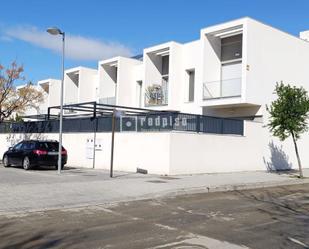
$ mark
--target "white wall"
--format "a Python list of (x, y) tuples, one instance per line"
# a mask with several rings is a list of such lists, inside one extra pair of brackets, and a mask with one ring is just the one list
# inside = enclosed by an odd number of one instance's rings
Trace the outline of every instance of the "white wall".
[[(69, 69), (65, 71), (64, 86), (64, 103), (68, 104), (73, 103), (80, 103), (85, 102), (96, 101), (98, 84), (97, 79), (97, 70), (89, 68), (83, 67), (78, 67), (76, 68)], [(76, 79), (76, 81), (72, 80), (72, 76)]]
[(260, 170), (264, 170), (262, 150), (263, 137), (255, 135), (259, 133), (261, 128), (261, 124), (251, 122), (246, 125), (246, 136), (217, 135), (213, 134), (204, 134), (172, 133), (171, 136), (171, 163), (170, 174), (176, 174), (205, 173), (226, 172), (241, 171)]
[(137, 66), (141, 65), (142, 62), (138, 60), (123, 57), (119, 57), (118, 66), (118, 81), (117, 96), (118, 102), (117, 100), (117, 105), (129, 106), (132, 107), (137, 107), (136, 98), (137, 91), (136, 93), (136, 91), (137, 77), (135, 69)]
[[(42, 80), (38, 82), (39, 87), (42, 84), (48, 84), (48, 93), (44, 94), (45, 96), (44, 104), (41, 104), (40, 107), (40, 113), (43, 114), (47, 114), (47, 111), (48, 107), (55, 106), (59, 106), (60, 104), (60, 96), (61, 80), (51, 79), (45, 79), (47, 80)], [(59, 110), (53, 109), (51, 110), (51, 114), (58, 114)]]
[[(245, 171), (267, 170), (269, 169), (287, 169), (287, 166), (298, 170), (297, 158), (296, 157), (291, 138), (284, 142), (277, 141), (278, 139), (271, 137), (263, 123), (250, 121), (246, 121), (245, 130), (245, 136), (216, 135), (208, 134), (171, 133), (170, 140), (170, 174), (183, 174), (206, 173)], [(309, 154), (305, 152), (308, 147), (309, 135), (305, 134), (299, 142), (299, 146), (301, 158), (304, 167), (309, 168)]]
[(183, 105), (183, 90), (182, 92), (183, 86), (183, 75), (184, 71), (182, 62), (183, 60), (183, 54), (182, 45), (177, 43), (172, 43), (171, 48), (170, 46), (169, 67), (169, 80), (168, 105), (168, 109), (171, 110), (181, 110), (181, 106)]
[(59, 106), (60, 104), (60, 96), (61, 80), (55, 80), (51, 79), (50, 81), (49, 79), (49, 106)]
[(74, 73), (79, 74), (79, 69), (75, 69), (77, 70), (73, 72), (71, 70), (67, 70), (65, 71), (64, 80), (64, 104), (68, 104), (77, 103), (78, 101), (78, 85), (74, 83), (74, 82), (68, 74), (72, 75)]
[(80, 103), (85, 102), (96, 101), (96, 89), (98, 84), (97, 83), (97, 70), (88, 68), (81, 67), (79, 73), (79, 77), (78, 102)]
[(220, 97), (221, 83), (220, 85), (221, 75), (221, 40), (220, 38), (205, 34), (201, 33), (201, 38), (203, 46), (202, 51), (203, 60), (202, 63), (202, 81), (200, 84), (200, 92), (199, 101), (202, 105), (204, 101), (203, 95), (204, 87), (203, 89), (205, 83), (205, 95), (210, 98), (214, 97), (215, 98)]
[(249, 71), (246, 72), (246, 103), (255, 103), (265, 107), (265, 104), (270, 104), (270, 102), (275, 96), (273, 93), (276, 82), (284, 81), (284, 83), (298, 86), (302, 86), (309, 90), (309, 72), (308, 68), (309, 56), (309, 43), (298, 38), (259, 22), (248, 18), (247, 31), (247, 61), (246, 63), (249, 67)]
[(249, 117), (258, 116), (262, 115), (262, 110), (261, 106), (251, 105), (240, 105), (238, 104), (234, 106), (232, 105), (228, 107), (222, 106), (221, 108), (220, 106), (214, 107), (204, 107), (203, 110), (203, 115), (213, 116), (220, 117)]
[[(117, 82), (115, 82), (115, 78), (116, 72), (116, 70), (118, 75), (118, 63), (119, 57), (117, 57), (110, 60), (106, 61), (99, 62), (99, 69), (98, 67), (99, 75), (99, 98), (101, 98), (114, 97), (116, 93), (116, 86)], [(112, 67), (108, 64), (112, 62), (117, 65)]]
[[(182, 50), (183, 48), (182, 68), (180, 74), (182, 78), (178, 81), (181, 83), (181, 87), (176, 88), (175, 91), (179, 91), (179, 96), (178, 96), (180, 103), (181, 108), (180, 108), (182, 112), (189, 113), (202, 114), (202, 109), (199, 104), (202, 97), (201, 93), (203, 78), (203, 69), (202, 65), (203, 57), (201, 53), (202, 46), (202, 42), (199, 40), (184, 44)], [(188, 102), (189, 86), (189, 78), (187, 70), (194, 70), (195, 74), (194, 93), (194, 102)]]
[[(148, 173), (157, 174), (169, 174), (169, 145), (170, 133), (155, 133), (149, 132), (145, 133), (127, 132), (125, 133), (116, 133), (115, 136), (114, 159), (114, 170), (133, 172), (136, 172), (136, 168), (142, 168), (148, 170)], [(71, 166), (91, 168), (93, 167), (93, 159), (87, 158), (87, 139), (94, 139), (94, 133), (63, 133), (63, 146), (68, 150), (68, 161), (67, 165)], [(102, 141), (102, 151), (96, 151), (95, 160), (95, 168), (102, 169), (110, 169), (111, 133), (96, 133), (96, 142)], [(54, 139), (58, 140), (58, 134), (34, 134), (26, 136), (22, 134), (0, 134), (0, 156), (11, 146), (24, 139)]]

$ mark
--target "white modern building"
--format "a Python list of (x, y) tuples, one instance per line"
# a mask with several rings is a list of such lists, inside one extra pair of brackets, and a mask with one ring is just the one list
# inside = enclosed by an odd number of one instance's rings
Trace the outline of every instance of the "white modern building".
[[(278, 168), (276, 163), (290, 167), (297, 167), (295, 156), (291, 141), (281, 142), (271, 136), (266, 127), (268, 116), (265, 108), (275, 97), (273, 93), (276, 82), (283, 82), (309, 89), (309, 31), (304, 31), (297, 37), (250, 18), (247, 17), (201, 29), (199, 39), (188, 43), (168, 42), (144, 49), (143, 55), (135, 58), (117, 57), (100, 61), (97, 70), (80, 67), (71, 69), (65, 71), (65, 104), (92, 101), (107, 104), (163, 110), (169, 110), (221, 117), (235, 117), (245, 119), (244, 136), (175, 133), (157, 134), (119, 134), (119, 142), (116, 149), (120, 155), (116, 162), (116, 169), (134, 171), (137, 166), (147, 169), (151, 172), (171, 174), (214, 172), (224, 172), (242, 170), (262, 170), (266, 168)], [(309, 154), (304, 152), (309, 143), (309, 137), (306, 133), (299, 142), (304, 167), (309, 167)], [(52, 87), (48, 81), (40, 81), (39, 85), (46, 89), (48, 106), (51, 104)], [(108, 148), (106, 155), (101, 155), (101, 168), (108, 168)], [(149, 162), (155, 150), (160, 159)], [(102, 135), (102, 140), (107, 141), (106, 134)], [(133, 140), (129, 149), (125, 146), (129, 143)], [(83, 160), (77, 156), (76, 163)]]

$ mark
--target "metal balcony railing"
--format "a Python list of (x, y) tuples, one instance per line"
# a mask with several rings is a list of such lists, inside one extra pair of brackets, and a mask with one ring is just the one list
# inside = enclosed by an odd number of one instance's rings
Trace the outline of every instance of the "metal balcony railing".
[(205, 82), (203, 85), (203, 99), (223, 98), (230, 97), (236, 97), (241, 96), (241, 88), (242, 78), (231, 78), (233, 79), (221, 80), (217, 81)]

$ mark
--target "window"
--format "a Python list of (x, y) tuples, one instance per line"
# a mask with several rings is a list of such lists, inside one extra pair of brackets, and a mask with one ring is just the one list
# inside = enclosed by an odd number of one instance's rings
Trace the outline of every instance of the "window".
[[(58, 151), (59, 147), (59, 143), (57, 142), (40, 142), (39, 144), (39, 148), (45, 150)], [(63, 147), (62, 148), (63, 150)]]
[(187, 98), (186, 98), (188, 102), (193, 102), (194, 100), (194, 96), (195, 80), (195, 70), (187, 70), (187, 76), (188, 74), (187, 80), (188, 78), (187, 88), (188, 86), (187, 94)]
[(242, 57), (242, 34), (224, 38), (221, 39), (221, 61), (227, 61), (241, 59)]
[(23, 142), (21, 142), (17, 144), (12, 148), (15, 150), (20, 150), (23, 144)]
[(22, 149), (25, 150), (31, 150), (35, 149), (35, 142), (24, 142), (22, 146)]

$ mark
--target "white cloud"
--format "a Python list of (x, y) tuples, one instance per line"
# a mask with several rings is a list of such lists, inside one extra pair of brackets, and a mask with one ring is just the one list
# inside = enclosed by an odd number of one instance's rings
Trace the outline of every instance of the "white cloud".
[[(75, 35), (66, 34), (66, 57), (71, 59), (82, 60), (99, 60), (109, 58), (115, 56), (131, 56), (133, 53), (132, 49), (120, 43), (116, 42), (108, 42), (97, 39), (91, 38)], [(49, 49), (55, 52), (61, 52), (62, 48), (61, 38), (58, 36), (53, 36), (44, 31), (32, 26), (19, 26), (4, 30), (4, 36), (2, 37), (21, 40), (43, 48)]]
[(13, 40), (12, 38), (5, 35), (1, 35), (3, 36), (0, 36), (0, 39), (1, 41), (10, 42)]

